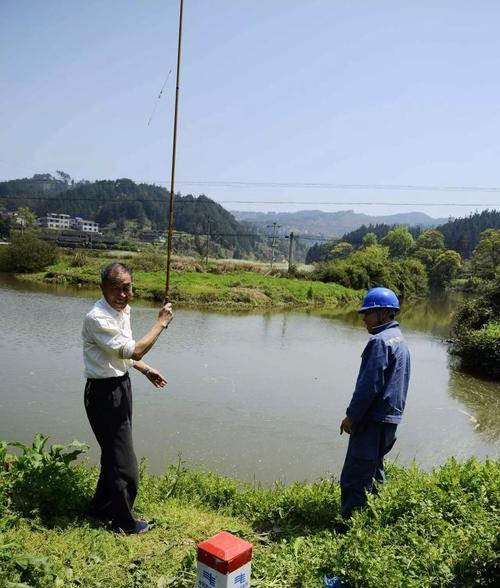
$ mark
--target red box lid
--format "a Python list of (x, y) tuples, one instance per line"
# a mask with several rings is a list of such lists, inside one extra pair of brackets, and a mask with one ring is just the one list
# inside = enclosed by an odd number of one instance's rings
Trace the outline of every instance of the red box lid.
[(237, 537), (228, 532), (224, 531), (198, 544), (198, 551), (197, 560), (223, 574), (228, 574), (242, 566), (250, 561), (252, 557), (252, 544)]

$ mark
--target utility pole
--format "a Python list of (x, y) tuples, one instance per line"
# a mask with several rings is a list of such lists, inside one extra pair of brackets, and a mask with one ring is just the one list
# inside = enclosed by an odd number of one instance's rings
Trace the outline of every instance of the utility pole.
[(208, 267), (209, 255), (210, 233), (210, 226), (211, 220), (209, 216), (207, 219), (207, 232), (206, 251), (206, 264)]
[(288, 266), (288, 272), (290, 272), (290, 270), (293, 265), (293, 246), (294, 234), (292, 230), (289, 235), (289, 245)]
[(276, 239), (277, 229), (281, 227), (281, 225), (276, 225), (278, 224), (274, 221), (272, 225), (267, 225), (267, 228), (273, 228), (273, 236), (271, 246), (272, 251), (271, 258), (271, 269), (273, 268), (274, 258), (274, 253), (276, 245)]

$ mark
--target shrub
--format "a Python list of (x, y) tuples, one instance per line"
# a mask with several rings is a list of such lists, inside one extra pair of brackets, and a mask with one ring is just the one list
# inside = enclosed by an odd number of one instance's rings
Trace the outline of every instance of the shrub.
[(500, 323), (499, 319), (500, 313), (500, 278), (495, 283), (483, 288), (481, 296), (465, 300), (460, 307), (455, 315), (453, 333), (454, 337), (452, 351), (460, 356), (464, 367), (475, 372), (482, 373), (493, 379), (500, 379)]
[(58, 255), (56, 246), (39, 239), (34, 233), (30, 232), (21, 233), (12, 231), (9, 245), (4, 247), (0, 261), (2, 270), (23, 273), (42, 271), (49, 265), (54, 264), (57, 260)]
[(461, 330), (455, 345), (455, 352), (459, 354), (462, 360), (463, 365), (488, 377), (496, 380), (500, 379), (500, 321), (492, 321), (487, 323), (477, 330)]
[(368, 289), (372, 287), (381, 285), (393, 289), (399, 295), (404, 297), (425, 296), (428, 292), (428, 277), (424, 266), (419, 260), (411, 258), (399, 259), (390, 259), (388, 248), (375, 245), (373, 245), (356, 251), (346, 259), (320, 263), (313, 273), (313, 277), (324, 282), (335, 282), (347, 287), (357, 289)]
[(130, 260), (128, 264), (132, 270), (151, 272), (155, 272), (164, 271), (166, 266), (166, 255), (157, 250), (153, 249), (148, 249), (139, 253)]
[(393, 285), (396, 292), (404, 298), (422, 297), (428, 294), (429, 290), (429, 284), (428, 275), (424, 265), (418, 259), (408, 258), (403, 260), (394, 261), (391, 266), (391, 277), (390, 281)]
[(83, 267), (87, 265), (88, 261), (88, 257), (87, 252), (83, 250), (80, 250), (75, 252), (70, 262), (71, 267)]
[(48, 450), (44, 450), (48, 438), (38, 433), (31, 446), (19, 442), (3, 443), (3, 453), (8, 446), (22, 450), (19, 456), (11, 456), (9, 471), (0, 480), (2, 487), (2, 509), (8, 506), (11, 510), (24, 514), (38, 515), (44, 518), (51, 517), (71, 516), (80, 513), (90, 492), (90, 478), (83, 476), (77, 469), (70, 467), (71, 462), (87, 449), (87, 445), (74, 441), (67, 445), (52, 445)]

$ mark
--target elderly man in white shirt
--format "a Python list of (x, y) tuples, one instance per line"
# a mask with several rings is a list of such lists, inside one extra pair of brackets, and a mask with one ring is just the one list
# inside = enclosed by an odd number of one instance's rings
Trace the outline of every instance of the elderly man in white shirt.
[(156, 387), (163, 387), (168, 382), (159, 371), (147, 365), (142, 358), (153, 346), (161, 334), (168, 326), (173, 317), (171, 305), (165, 303), (151, 329), (138, 342), (133, 339), (130, 323), (130, 308), (128, 304), (132, 296), (132, 273), (124, 264), (112, 263), (101, 271), (101, 288), (103, 296), (85, 316), (82, 334), (86, 383), (85, 392), (85, 407), (93, 431), (101, 448), (101, 470), (96, 490), (88, 511), (90, 515), (100, 519), (111, 519), (115, 528), (130, 534), (143, 533), (149, 529), (146, 521), (136, 519), (132, 510), (138, 487), (138, 467), (132, 440), (132, 393), (128, 370), (132, 367), (144, 374)]

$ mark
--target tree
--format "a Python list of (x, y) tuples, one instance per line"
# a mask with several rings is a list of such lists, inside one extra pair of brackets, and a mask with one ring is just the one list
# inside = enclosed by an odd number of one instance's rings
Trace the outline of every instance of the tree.
[(362, 241), (363, 247), (367, 247), (378, 244), (378, 240), (377, 235), (373, 232), (369, 232), (363, 237)]
[(496, 275), (500, 274), (500, 229), (487, 229), (481, 233), (479, 242), (473, 252), (472, 259), (472, 267), (475, 275), (484, 279), (493, 279)]
[(455, 277), (462, 264), (460, 255), (458, 252), (451, 250), (446, 250), (438, 256), (430, 272), (430, 281), (432, 289), (444, 289)]
[(21, 220), (23, 228), (28, 228), (34, 226), (36, 222), (36, 217), (35, 213), (31, 211), (28, 207), (19, 207), (17, 210), (17, 215)]
[(413, 256), (424, 264), (428, 272), (431, 272), (434, 264), (439, 255), (445, 250), (444, 243), (444, 237), (442, 233), (435, 229), (429, 229), (425, 231), (417, 238), (414, 251)]
[(399, 258), (408, 256), (414, 247), (415, 241), (407, 226), (401, 226), (395, 228), (388, 232), (386, 236), (381, 240), (381, 244), (388, 247), (391, 257)]
[(439, 230), (435, 229), (427, 229), (417, 238), (416, 243), (416, 249), (424, 249), (439, 250), (443, 251), (445, 249), (444, 240), (444, 236)]
[(9, 236), (11, 228), (11, 218), (8, 216), (1, 213), (0, 214), (0, 238), (6, 238)]
[(343, 259), (349, 256), (353, 252), (354, 248), (350, 243), (344, 242), (340, 242), (333, 247), (330, 252), (330, 257), (333, 259)]
[(9, 271), (24, 273), (42, 271), (47, 266), (56, 262), (57, 258), (57, 248), (53, 245), (41, 240), (32, 231), (28, 231), (23, 234), (19, 232), (12, 232), (10, 238), (10, 244), (4, 247), (2, 253), (2, 270)]
[(70, 184), (70, 183), (72, 179), (70, 175), (65, 172), (60, 170), (56, 170), (56, 172), (59, 176), (62, 179), (60, 180), (66, 184)]

